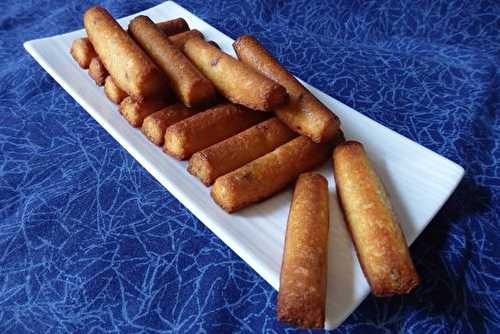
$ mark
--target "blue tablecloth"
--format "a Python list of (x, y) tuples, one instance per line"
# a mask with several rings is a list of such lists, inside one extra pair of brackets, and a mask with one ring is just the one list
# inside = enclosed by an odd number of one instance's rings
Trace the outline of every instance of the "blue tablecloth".
[[(48, 1), (20, 2), (11, 0), (0, 3), (0, 222), (0, 333), (110, 332), (153, 332), (157, 331), (222, 333), (233, 332), (280, 333), (294, 330), (275, 321), (276, 292), (151, 177), (112, 137), (105, 132), (22, 48), (22, 42), (82, 28), (82, 13), (93, 1)], [(245, 33), (255, 34), (294, 74), (379, 122), (464, 166), (467, 174), (452, 197), (410, 249), (424, 283), (408, 296), (379, 299), (369, 297), (336, 332), (376, 333), (399, 332), (424, 333), (451, 332), (500, 333), (500, 164), (499, 82), (500, 46), (500, 3), (496, 1), (307, 1), (185, 1), (179, 3), (233, 38)], [(159, 1), (102, 1), (117, 18), (154, 6)]]

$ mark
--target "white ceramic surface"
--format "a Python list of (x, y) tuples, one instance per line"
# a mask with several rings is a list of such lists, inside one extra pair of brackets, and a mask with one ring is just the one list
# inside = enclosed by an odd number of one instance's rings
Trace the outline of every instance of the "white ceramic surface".
[[(262, 203), (232, 215), (227, 214), (212, 201), (208, 190), (198, 180), (186, 172), (186, 163), (173, 160), (145, 138), (140, 131), (131, 127), (104, 94), (102, 88), (96, 86), (85, 71), (80, 69), (68, 52), (74, 39), (85, 35), (84, 29), (70, 33), (26, 42), (24, 47), (50, 75), (103, 127), (167, 189), (213, 232), (277, 290), (279, 283), (279, 277), (285, 230), (291, 195), (290, 189)], [(388, 190), (408, 241), (412, 243), (436, 214), (454, 190), (464, 174), (462, 167), (379, 124), (312, 87), (307, 86), (318, 98), (337, 113), (341, 120), (346, 137), (363, 142)], [(327, 163), (319, 171), (328, 178), (331, 203), (331, 224), (329, 244), (329, 266), (326, 328), (331, 329), (336, 327), (356, 308), (370, 291), (358, 263), (337, 202), (331, 164)], [(231, 45), (233, 40), (173, 2), (167, 2), (147, 10), (119, 20), (125, 28), (133, 17), (140, 14), (149, 15), (155, 22), (178, 17), (184, 17), (191, 27), (200, 30), (208, 39), (217, 42), (222, 49), (230, 54), (235, 55)]]

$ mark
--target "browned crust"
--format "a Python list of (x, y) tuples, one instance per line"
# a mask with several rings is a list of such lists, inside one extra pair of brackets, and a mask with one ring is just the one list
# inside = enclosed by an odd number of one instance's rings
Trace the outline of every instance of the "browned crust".
[(287, 225), (284, 251), (280, 277), (280, 285), (277, 306), (278, 319), (303, 328), (323, 328), (325, 319), (326, 286), (329, 219), (329, 201), (327, 180), (319, 174), (313, 173), (306, 173), (299, 176), (294, 191)]
[(169, 36), (169, 39), (173, 45), (174, 45), (181, 50), (187, 40), (194, 38), (204, 38), (204, 35), (199, 31), (195, 29), (192, 29), (175, 35)]
[(105, 80), (108, 75), (109, 74), (104, 65), (101, 61), (99, 57), (93, 57), (89, 65), (88, 73), (90, 77), (94, 80), (97, 85), (100, 86), (104, 85)]
[[(306, 137), (300, 136), (281, 146), (269, 153), (231, 172), (216, 179), (211, 192), (212, 197), (218, 205), (228, 212), (233, 212), (268, 198), (283, 189), (297, 178), (299, 174), (309, 171), (321, 164), (331, 155), (333, 143), (315, 143)], [(343, 140), (339, 133), (339, 141)]]
[(165, 107), (170, 104), (170, 101), (162, 98), (153, 98), (140, 101), (135, 101), (132, 97), (128, 96), (121, 103), (119, 108), (120, 112), (127, 120), (133, 127), (141, 127), (144, 119), (149, 115)]
[(114, 81), (110, 75), (108, 75), (105, 80), (104, 86), (104, 90), (105, 94), (111, 102), (112, 102), (118, 105), (127, 97), (127, 94), (116, 85)]
[(420, 279), (416, 271), (404, 236), (393, 211), (387, 195), (380, 179), (371, 164), (361, 143), (353, 141), (349, 141), (335, 148), (333, 156), (334, 171), (338, 195), (341, 205), (361, 266), (374, 295), (379, 296), (408, 293), (419, 284)]
[(84, 13), (84, 24), (88, 37), (100, 59), (115, 81), (116, 84), (130, 96), (137, 100), (141, 100), (153, 96), (161, 96), (168, 93), (168, 87), (164, 77), (154, 63), (113, 18), (105, 9), (99, 6), (92, 6)]
[(88, 38), (83, 38), (75, 39), (72, 44), (70, 51), (70, 53), (74, 59), (79, 65), (83, 69), (88, 69), (92, 58), (96, 57), (97, 55), (93, 47)]
[(333, 139), (340, 128), (340, 122), (337, 116), (318, 100), (292, 75), (287, 70), (252, 36), (246, 35), (238, 38), (233, 46), (240, 60), (251, 67), (258, 72), (285, 87), (290, 97), (288, 103), (277, 107), (275, 111), (277, 116), (289, 127), (300, 134), (308, 137), (316, 142), (325, 142)]
[(180, 34), (184, 32), (189, 31), (189, 26), (185, 20), (186, 19), (180, 18), (170, 20), (156, 23), (156, 24), (160, 30), (168, 36), (172, 36), (178, 34)]
[(198, 177), (206, 186), (211, 185), (215, 180), (218, 177), (232, 171), (257, 158), (273, 150), (279, 146), (298, 136), (275, 117), (274, 117), (245, 130), (238, 134), (194, 154), (189, 161), (188, 170), (193, 175)]
[(153, 113), (145, 118), (142, 125), (142, 131), (148, 139), (158, 146), (162, 146), (164, 143), (164, 137), (166, 129), (170, 126), (182, 120), (194, 115), (198, 110), (188, 108), (180, 103), (176, 103)]
[(181, 51), (172, 44), (167, 36), (147, 17), (142, 15), (136, 17), (130, 22), (129, 31), (137, 42), (155, 62), (162, 70), (167, 77), (171, 86), (180, 100), (188, 107), (196, 107), (209, 105), (215, 101), (215, 88), (212, 84), (189, 60)]
[(261, 113), (255, 112), (233, 104), (226, 103), (209, 109), (177, 123), (166, 129), (165, 136), (164, 151), (180, 160), (186, 159), (196, 152), (232, 136), (248, 128), (265, 119), (265, 115)]
[(211, 80), (219, 92), (229, 100), (234, 103), (240, 104), (252, 109), (262, 111), (270, 111), (275, 107), (285, 102), (287, 98), (286, 90), (280, 85), (265, 77), (243, 63), (223, 52), (216, 47), (201, 39), (197, 38), (189, 39), (184, 45), (183, 50), (187, 56), (207, 78)]

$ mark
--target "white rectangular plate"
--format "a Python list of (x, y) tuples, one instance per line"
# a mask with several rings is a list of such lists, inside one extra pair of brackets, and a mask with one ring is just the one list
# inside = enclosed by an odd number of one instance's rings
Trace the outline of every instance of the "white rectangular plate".
[[(212, 201), (209, 193), (210, 189), (186, 172), (186, 163), (177, 161), (164, 154), (161, 149), (148, 141), (140, 131), (131, 127), (119, 113), (116, 106), (107, 100), (103, 92), (76, 63), (68, 53), (73, 39), (85, 36), (84, 29), (70, 33), (26, 42), (24, 47), (36, 60), (69, 94), (171, 193), (214, 233), (277, 290), (279, 285), (279, 278), (286, 224), (291, 196), (291, 190), (282, 193), (262, 203), (232, 215), (227, 214)], [(462, 167), (379, 124), (340, 102), (310, 86), (306, 85), (319, 99), (337, 113), (341, 120), (346, 137), (363, 142), (388, 190), (408, 241), (412, 243), (436, 214), (454, 190), (464, 174)], [(331, 204), (331, 224), (329, 240), (328, 288), (326, 328), (332, 329), (338, 326), (361, 302), (369, 292), (369, 288), (360, 268), (337, 202), (331, 162), (318, 170), (328, 178)], [(231, 45), (233, 40), (175, 3), (168, 2), (119, 20), (124, 28), (134, 16), (141, 14), (149, 16), (156, 22), (183, 16), (191, 27), (200, 30), (208, 40), (213, 40), (227, 53), (235, 55)]]

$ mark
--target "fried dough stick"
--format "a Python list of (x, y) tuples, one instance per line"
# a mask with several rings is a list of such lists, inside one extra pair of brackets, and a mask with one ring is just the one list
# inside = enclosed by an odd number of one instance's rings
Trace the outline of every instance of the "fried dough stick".
[(265, 119), (265, 114), (249, 110), (237, 105), (227, 103), (211, 108), (179, 122), (167, 128), (165, 135), (164, 151), (169, 154), (180, 160), (186, 159), (196, 152), (232, 136), (248, 128)]
[(315, 143), (308, 138), (303, 136), (298, 137), (279, 147), (273, 151), (217, 179), (212, 188), (211, 194), (216, 203), (228, 212), (233, 212), (265, 199), (273, 195), (283, 189), (297, 178), (301, 173), (309, 171), (326, 161), (331, 154), (333, 144), (343, 141), (343, 135), (340, 131), (334, 143)]
[(160, 96), (164, 95), (168, 92), (168, 88), (165, 78), (156, 65), (121, 27), (106, 10), (99, 6), (95, 6), (88, 9), (84, 15), (84, 24), (88, 37), (100, 59), (113, 78), (116, 84), (130, 96), (137, 100), (141, 100), (151, 96)]
[(278, 107), (274, 110), (279, 119), (295, 131), (310, 138), (316, 142), (324, 142), (332, 139), (336, 134), (340, 127), (340, 121), (330, 110), (317, 99), (291, 74), (252, 36), (240, 36), (233, 45), (239, 59), (260, 73), (280, 84), (285, 87), (290, 97), (288, 104), (283, 105)]
[(163, 98), (152, 98), (144, 100), (138, 101), (135, 100), (128, 95), (120, 104), (119, 109), (121, 113), (133, 127), (141, 127), (144, 119), (149, 115), (169, 105), (170, 101)]
[(299, 176), (295, 186), (287, 224), (285, 243), (280, 278), (280, 283), (277, 306), (278, 319), (303, 328), (324, 328), (326, 294), (329, 226), (329, 206), (328, 185), (327, 181), (322, 175), (314, 173), (304, 173)]
[(168, 127), (182, 120), (192, 116), (199, 111), (198, 110), (185, 107), (182, 103), (176, 103), (153, 113), (145, 118), (142, 125), (142, 131), (149, 140), (158, 146), (162, 146), (164, 143), (165, 132)]
[(179, 49), (174, 46), (166, 35), (147, 17), (141, 15), (133, 19), (130, 23), (129, 28), (129, 32), (137, 42), (164, 72), (169, 80), (171, 86), (179, 99), (186, 107), (209, 106), (215, 99), (215, 89), (211, 82), (206, 78), (200, 72)]
[(189, 161), (188, 171), (199, 178), (205, 185), (209, 186), (220, 176), (232, 171), (261, 156), (272, 151), (272, 150), (296, 137), (296, 134), (275, 117), (273, 117), (225, 140), (211, 146), (201, 151), (194, 154)]
[(72, 56), (82, 69), (88, 69), (92, 58), (97, 57), (97, 55), (93, 47), (88, 38), (84, 37), (85, 38), (79, 38), (74, 40), (71, 47), (70, 52)]
[(249, 108), (261, 111), (269, 111), (286, 101), (287, 95), (285, 89), (280, 85), (265, 77), (241, 62), (220, 50), (210, 43), (198, 38), (194, 38), (187, 41), (184, 45), (183, 50), (186, 55), (210, 81), (211, 80), (220, 93), (232, 102), (243, 105)]
[(333, 161), (337, 192), (358, 257), (361, 266), (375, 296), (385, 296), (410, 292), (420, 281), (409, 252), (404, 235), (397, 221), (388, 197), (382, 184), (371, 164), (362, 145), (358, 142), (348, 141), (336, 148), (333, 154)]
[(120, 104), (127, 96), (127, 94), (117, 86), (111, 76), (108, 75), (105, 80), (104, 87), (104, 91), (109, 100), (116, 104)]

